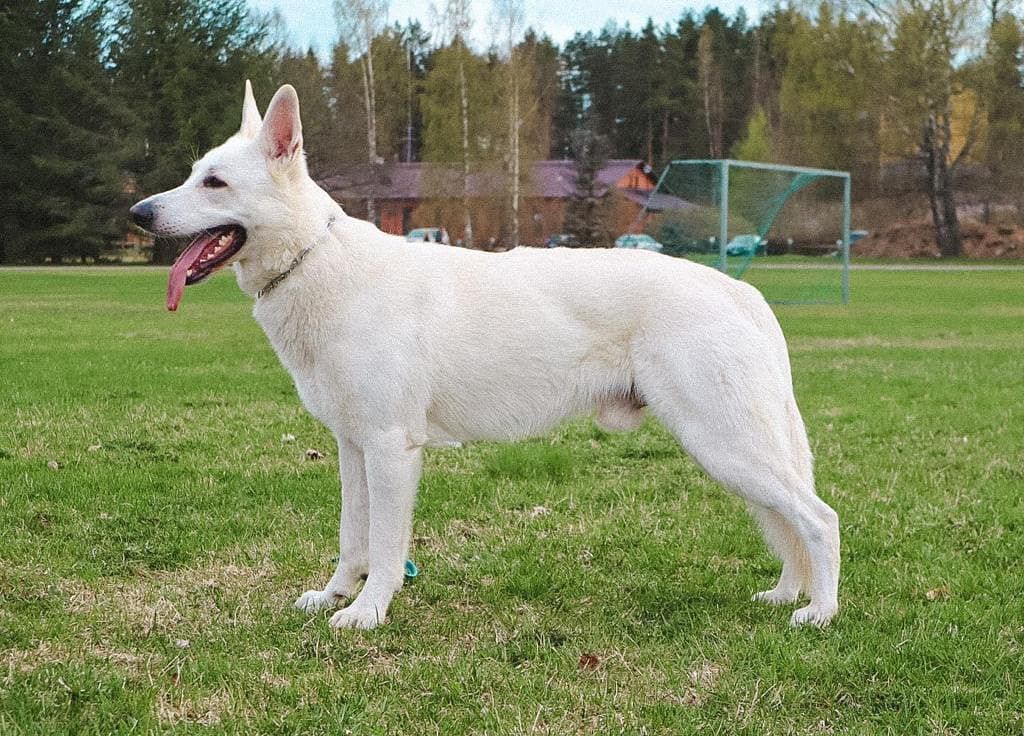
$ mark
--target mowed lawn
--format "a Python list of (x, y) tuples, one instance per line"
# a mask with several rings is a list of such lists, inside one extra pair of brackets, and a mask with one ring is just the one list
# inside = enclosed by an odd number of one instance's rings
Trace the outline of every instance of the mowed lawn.
[[(710, 482), (652, 419), (638, 432), (612, 436), (581, 420), (535, 441), (428, 451), (412, 550), (422, 574), (398, 594), (385, 627), (369, 632), (331, 630), (327, 613), (309, 616), (291, 608), (296, 595), (327, 580), (337, 551), (337, 452), (329, 433), (307, 415), (229, 274), (187, 291), (178, 314), (164, 312), (165, 271), (149, 269), (0, 270), (0, 733), (580, 734), (1006, 734), (1024, 732), (1024, 272), (853, 272), (850, 306), (782, 306), (776, 309), (790, 341), (797, 392), (816, 453), (819, 493), (839, 511), (844, 536), (840, 615), (826, 631), (789, 628), (790, 611), (749, 602), (751, 593), (774, 585), (777, 569), (740, 504)], [(791, 272), (762, 272), (757, 279), (795, 278)]]

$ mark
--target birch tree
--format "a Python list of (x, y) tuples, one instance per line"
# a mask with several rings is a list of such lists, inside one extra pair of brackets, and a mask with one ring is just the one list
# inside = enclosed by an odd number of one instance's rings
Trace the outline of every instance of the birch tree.
[(432, 3), (431, 13), (440, 29), (439, 35), (443, 44), (449, 45), (456, 58), (457, 79), (461, 120), (462, 197), (464, 221), (462, 241), (465, 247), (473, 247), (473, 225), (470, 201), (470, 172), (471, 168), (470, 151), (469, 83), (467, 76), (467, 69), (470, 53), (466, 44), (468, 36), (473, 24), (469, 0), (448, 0), (440, 12)]
[(793, 14), (782, 28), (775, 30), (775, 42), (785, 51), (786, 63), (779, 76), (777, 97), (778, 111), (773, 140), (783, 160), (794, 164), (850, 170), (860, 191), (878, 180), (880, 132), (883, 103), (879, 81), (884, 77), (884, 50), (880, 25), (863, 17), (851, 18), (834, 12), (826, 5), (821, 5), (816, 20)]
[(508, 229), (511, 247), (519, 246), (519, 211), (522, 175), (521, 131), (524, 120), (523, 79), (524, 64), (523, 55), (516, 43), (525, 23), (525, 9), (522, 0), (493, 0), (492, 19), (498, 41), (498, 49), (505, 65), (507, 101), (507, 138), (506, 169), (508, 185), (509, 215)]
[(402, 143), (402, 160), (409, 162), (413, 161), (416, 147), (414, 143), (421, 122), (416, 98), (425, 74), (427, 56), (429, 52), (430, 37), (418, 20), (410, 20), (401, 31), (401, 37), (406, 76), (405, 81), (406, 92), (405, 109), (405, 128)]
[(723, 94), (721, 72), (714, 53), (714, 34), (710, 25), (706, 23), (702, 29), (698, 45), (698, 69), (705, 125), (708, 139), (708, 150), (710, 158), (718, 158), (722, 157), (723, 127)]
[[(367, 150), (369, 164), (374, 167), (382, 163), (377, 148), (377, 128), (376, 87), (373, 60), (373, 41), (383, 30), (387, 20), (388, 0), (334, 0), (334, 13), (340, 37), (357, 56), (361, 66), (366, 116)], [(371, 185), (370, 194), (367, 198), (367, 218), (372, 222), (376, 222), (376, 204)]]
[(965, 90), (963, 71), (977, 37), (977, 19), (986, 17), (978, 0), (894, 0), (887, 2), (868, 0), (867, 4), (887, 33), (886, 98), (883, 113), (889, 135), (887, 143), (899, 151), (913, 146), (922, 160), (926, 176), (924, 188), (928, 198), (938, 248), (943, 257), (957, 257), (961, 251), (961, 237), (957, 210), (955, 176), (958, 168), (969, 156), (977, 139), (979, 115), (970, 123), (963, 146), (953, 151), (954, 102)]

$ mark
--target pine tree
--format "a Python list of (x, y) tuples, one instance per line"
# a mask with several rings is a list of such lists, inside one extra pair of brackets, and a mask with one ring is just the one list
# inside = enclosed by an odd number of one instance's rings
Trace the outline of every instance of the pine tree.
[(573, 148), (575, 164), (574, 192), (566, 211), (566, 231), (576, 236), (584, 247), (605, 247), (609, 245), (610, 237), (604, 209), (608, 189), (599, 182), (598, 175), (607, 162), (608, 143), (605, 137), (594, 130), (594, 120), (589, 116), (573, 135)]
[[(126, 0), (114, 18), (113, 61), (116, 65), (116, 88), (122, 105), (131, 111), (137, 120), (131, 135), (132, 156), (128, 164), (140, 195), (147, 195), (176, 186), (183, 180), (196, 157), (237, 131), (239, 102), (245, 78), (252, 79), (258, 99), (268, 100), (272, 93), (271, 82), (277, 51), (270, 42), (267, 21), (253, 16), (243, 0)], [(175, 256), (175, 244), (158, 238), (154, 246), (154, 261), (167, 262)]]
[(0, 169), (0, 260), (59, 263), (68, 258), (94, 259), (121, 234), (124, 200), (118, 141), (126, 122), (112, 102), (103, 41), (104, 5), (76, 0), (48, 0), (25, 5), (19, 13), (0, 12), (0, 34), (7, 48), (0, 58), (0, 144), (4, 151), (4, 164)]
[[(1024, 186), (1024, 80), (1021, 73), (1024, 44), (1024, 29), (1017, 18), (1007, 14), (996, 18), (990, 29), (990, 37), (986, 70), (988, 74), (982, 89), (987, 105), (987, 129), (985, 159), (989, 172), (985, 204), (985, 217), (989, 217), (991, 202), (1006, 198), (1006, 192), (1019, 192)], [(1018, 217), (1023, 208), (1017, 203)]]
[(732, 158), (749, 161), (768, 162), (773, 160), (771, 148), (771, 134), (767, 115), (763, 108), (758, 106), (748, 122), (747, 132), (744, 138), (737, 142), (733, 147), (730, 153)]
[(274, 76), (276, 85), (288, 83), (295, 87), (301, 102), (303, 135), (308, 167), (311, 175), (315, 179), (334, 172), (340, 162), (334, 142), (337, 136), (335, 116), (328, 95), (327, 75), (317, 56), (312, 49), (302, 54), (285, 49), (280, 54)]
[(410, 85), (416, 85), (406, 38), (402, 29), (396, 25), (384, 29), (372, 42), (378, 89), (376, 96), (377, 124), (377, 146), (378, 156), (385, 161), (398, 161), (404, 158), (409, 121)]
[(703, 129), (697, 62), (699, 41), (701, 29), (699, 21), (690, 13), (686, 13), (678, 22), (673, 32), (667, 34), (663, 40), (664, 53), (663, 68), (664, 87), (661, 92), (664, 98), (661, 108), (661, 124), (660, 161), (665, 162), (674, 158), (702, 157), (706, 155), (707, 145), (700, 133)]
[[(330, 144), (337, 163), (353, 165), (352, 169), (360, 171), (359, 180), (369, 176), (366, 172), (367, 148), (366, 117), (364, 113), (364, 96), (363, 75), (361, 65), (346, 43), (340, 41), (332, 50), (331, 61), (326, 80), (328, 89), (328, 94), (332, 101), (335, 135)], [(352, 213), (361, 216), (365, 213)]]

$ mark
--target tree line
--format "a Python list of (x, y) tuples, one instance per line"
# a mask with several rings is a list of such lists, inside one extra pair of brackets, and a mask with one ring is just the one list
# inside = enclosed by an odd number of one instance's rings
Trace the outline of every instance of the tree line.
[[(683, 13), (674, 23), (580, 33), (560, 46), (529, 27), (521, 0), (494, 0), (488, 19), (472, 19), (468, 0), (446, 0), (425, 18), (398, 23), (387, 21), (387, 0), (335, 0), (338, 41), (327, 57), (290, 47), (281, 17), (256, 15), (242, 0), (40, 0), (0, 8), (0, 137), (5, 155), (0, 170), (0, 260), (11, 262), (95, 260), (126, 236), (125, 207), (137, 197), (177, 185), (195, 157), (236, 130), (242, 80), (250, 78), (263, 101), (285, 80), (297, 87), (302, 102), (309, 163), (314, 177), (349, 172), (371, 178), (366, 212), (351, 213), (374, 219), (373, 172), (386, 162), (423, 161), (438, 172), (464, 223), (463, 241), (473, 243), (472, 177), (486, 172), (503, 181), (500, 207), (510, 242), (518, 242), (519, 202), (529, 189), (530, 161), (601, 156), (644, 159), (658, 170), (671, 159), (732, 157), (850, 170), (859, 197), (884, 196), (895, 187), (892, 163), (903, 162), (912, 193), (926, 203), (943, 255), (959, 254), (958, 198), (969, 178), (983, 217), (1001, 213), (1024, 183), (1024, 85), (1021, 74), (1024, 33), (1014, 5), (1002, 0), (876, 0), (774, 8), (753, 22), (741, 10), (731, 17), (716, 10)], [(489, 40), (482, 49), (471, 30), (486, 21)], [(157, 261), (173, 255), (171, 244), (156, 244)]]

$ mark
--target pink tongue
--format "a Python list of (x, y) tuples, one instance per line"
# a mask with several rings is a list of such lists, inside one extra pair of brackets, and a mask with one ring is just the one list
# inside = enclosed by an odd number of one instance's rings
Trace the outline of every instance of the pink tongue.
[(184, 290), (188, 270), (199, 258), (211, 239), (211, 235), (204, 235), (197, 238), (190, 245), (177, 259), (172, 266), (169, 277), (166, 304), (168, 311), (176, 311)]

